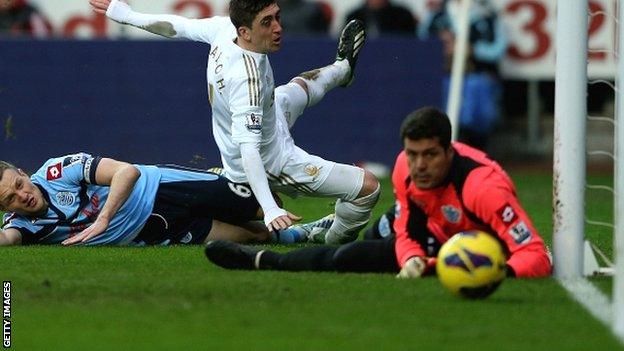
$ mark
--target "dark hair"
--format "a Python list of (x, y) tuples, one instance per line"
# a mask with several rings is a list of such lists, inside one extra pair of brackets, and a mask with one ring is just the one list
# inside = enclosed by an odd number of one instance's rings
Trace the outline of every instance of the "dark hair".
[(251, 28), (253, 21), (259, 12), (265, 8), (275, 3), (278, 0), (230, 0), (229, 7), (229, 16), (236, 29), (245, 26)]
[(406, 138), (413, 140), (418, 140), (426, 138), (438, 138), (440, 145), (446, 149), (450, 146), (451, 136), (451, 125), (447, 115), (443, 112), (433, 107), (423, 107), (409, 114), (402, 123), (400, 132), (402, 140)]
[(0, 161), (0, 181), (1, 181), (5, 171), (8, 170), (12, 169), (13, 170), (18, 171), (18, 168), (15, 166), (9, 163), (4, 161)]

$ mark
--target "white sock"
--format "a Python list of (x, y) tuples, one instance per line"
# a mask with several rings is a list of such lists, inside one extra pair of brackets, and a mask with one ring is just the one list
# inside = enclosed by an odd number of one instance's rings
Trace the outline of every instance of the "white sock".
[(297, 78), (304, 80), (308, 88), (308, 102), (307, 107), (312, 106), (319, 102), (327, 92), (344, 82), (350, 72), (350, 67), (347, 60), (340, 61), (337, 61), (330, 65), (300, 74)]
[(364, 228), (370, 219), (372, 210), (378, 199), (380, 194), (380, 188), (379, 184), (377, 188), (373, 193), (356, 199), (351, 201), (345, 201), (340, 199), (336, 202), (335, 209), (335, 220), (326, 235), (325, 240), (327, 244), (337, 244), (352, 241), (362, 228)]

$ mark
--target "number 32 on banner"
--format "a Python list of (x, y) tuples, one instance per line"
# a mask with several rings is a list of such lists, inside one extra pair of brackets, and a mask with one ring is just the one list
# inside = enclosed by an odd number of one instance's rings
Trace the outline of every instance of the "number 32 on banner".
[[(522, 41), (530, 40), (533, 44), (528, 47), (524, 44), (521, 49), (517, 42), (511, 42), (508, 51), (509, 57), (517, 61), (532, 61), (541, 59), (548, 54), (554, 44), (554, 34), (550, 23), (556, 21), (555, 0), (546, 1), (532, 0), (511, 0), (505, 7), (505, 16), (510, 17), (520, 17), (520, 13), (528, 13), (530, 16), (522, 16), (523, 22), (520, 27), (521, 33), (518, 39)], [(599, 1), (589, 1), (588, 15), (589, 19), (589, 28), (588, 32), (590, 52), (588, 59), (598, 61), (605, 60), (607, 47), (613, 47), (613, 42), (605, 42), (603, 33), (608, 20), (614, 21), (613, 15), (614, 11), (608, 13), (604, 2), (616, 2), (607, 0)], [(614, 32), (609, 38), (615, 38)], [(597, 41), (601, 43), (593, 43)]]

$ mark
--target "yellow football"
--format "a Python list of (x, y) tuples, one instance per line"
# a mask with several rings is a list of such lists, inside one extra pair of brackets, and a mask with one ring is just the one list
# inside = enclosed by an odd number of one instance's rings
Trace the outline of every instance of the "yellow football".
[(439, 252), (436, 265), (436, 271), (439, 279), (443, 286), (456, 295), (473, 299), (485, 298), (495, 291), (506, 276), (506, 256), (500, 243), (490, 234), (480, 231), (467, 231), (456, 234), (443, 245)]

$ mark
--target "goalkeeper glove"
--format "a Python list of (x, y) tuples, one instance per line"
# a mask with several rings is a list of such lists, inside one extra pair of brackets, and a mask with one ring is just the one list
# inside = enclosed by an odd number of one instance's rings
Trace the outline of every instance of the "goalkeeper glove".
[(425, 259), (421, 257), (417, 256), (413, 256), (408, 259), (399, 273), (396, 277), (399, 278), (418, 278), (422, 276), (425, 270), (427, 265)]

